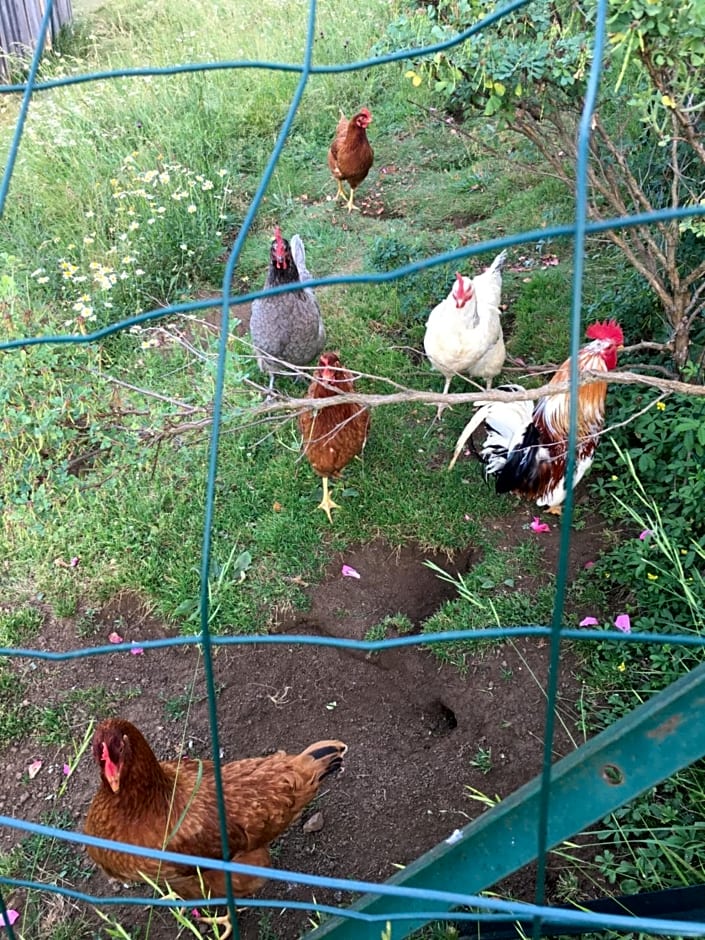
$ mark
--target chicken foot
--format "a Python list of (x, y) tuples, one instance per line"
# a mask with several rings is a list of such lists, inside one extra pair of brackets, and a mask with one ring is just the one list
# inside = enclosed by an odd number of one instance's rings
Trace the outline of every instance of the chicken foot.
[(354, 204), (354, 189), (351, 185), (350, 190), (350, 195), (347, 204), (348, 214), (353, 210), (360, 211), (359, 207)]
[(232, 925), (229, 914), (224, 915), (203, 917), (200, 918), (201, 923), (211, 926), (223, 926), (225, 931), (221, 934), (218, 930), (217, 935), (218, 940), (226, 940), (232, 935)]
[(346, 202), (348, 213), (353, 210), (360, 211), (358, 206), (354, 205), (354, 189), (351, 185), (349, 195), (346, 193), (341, 180), (336, 179), (338, 188), (333, 201), (337, 201), (341, 196), (344, 202)]
[[(333, 201), (338, 201), (338, 198), (342, 197), (343, 201), (347, 201), (349, 197), (344, 188), (341, 179), (336, 179), (337, 185), (337, 191)], [(351, 196), (352, 194), (352, 188), (351, 190)]]
[(333, 524), (333, 521), (331, 513), (331, 509), (336, 508), (341, 508), (338, 504), (334, 502), (329, 493), (328, 479), (327, 475), (322, 477), (323, 489), (323, 497), (318, 507), (325, 512), (331, 524)]

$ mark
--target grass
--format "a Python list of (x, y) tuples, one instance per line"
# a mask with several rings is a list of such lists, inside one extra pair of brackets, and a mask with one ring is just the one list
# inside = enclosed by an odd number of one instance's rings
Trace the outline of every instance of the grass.
[[(37, 835), (31, 835), (21, 841), (9, 854), (5, 855), (0, 863), (0, 871), (4, 876), (25, 878), (38, 877), (50, 871), (53, 877), (83, 879), (92, 871), (80, 853), (68, 843), (57, 839), (50, 839)], [(42, 818), (43, 824), (62, 829), (73, 829), (73, 820), (70, 815), (62, 812), (48, 811)]]
[[(459, 598), (448, 601), (423, 624), (423, 633), (430, 634), (451, 631), (529, 625), (549, 622), (553, 606), (553, 579), (543, 571), (540, 552), (535, 543), (526, 542), (510, 550), (499, 547), (493, 539), (485, 541), (483, 558), (469, 574), (455, 578), (444, 572), (433, 563), (428, 563), (441, 577), (456, 586)], [(484, 639), (477, 641), (451, 641), (432, 647), (433, 654), (442, 662), (449, 663), (466, 673), (470, 660), (484, 647), (492, 646), (497, 640)]]
[(479, 746), (474, 756), (469, 762), (471, 766), (479, 771), (483, 774), (488, 774), (493, 769), (492, 755), (492, 751), (491, 747), (487, 747)]
[[(0, 873), (1, 877), (35, 880), (40, 882), (79, 887), (92, 872), (92, 866), (86, 862), (86, 854), (64, 840), (32, 834), (23, 839), (0, 858)], [(90, 937), (90, 922), (75, 902), (59, 895), (53, 895), (48, 902), (36, 892), (28, 892), (23, 896), (21, 916), (14, 929), (20, 930), (22, 936), (31, 936), (41, 940), (70, 940), (75, 937)], [(43, 814), (40, 821), (44, 824), (60, 829), (73, 830), (75, 821), (71, 813), (60, 810), (50, 810)], [(12, 906), (5, 894), (5, 900), (8, 907)]]
[(0, 613), (0, 646), (11, 647), (25, 645), (40, 632), (44, 618), (40, 611), (32, 607), (22, 607), (9, 611)]
[(32, 719), (28, 709), (22, 704), (26, 683), (24, 677), (18, 677), (9, 664), (3, 661), (0, 665), (0, 745), (5, 746), (22, 737)]
[[(3, 355), (0, 426), (3, 587), (0, 646), (30, 645), (42, 632), (45, 606), (57, 617), (76, 618), (77, 638), (91, 642), (99, 605), (124, 587), (149, 597), (158, 613), (187, 633), (196, 630), (210, 410), (215, 386), (217, 340), (198, 323), (204, 312), (175, 316), (94, 344), (37, 346)], [(0, 232), (0, 339), (91, 330), (159, 306), (219, 292), (226, 254), (244, 219), (296, 85), (297, 76), (273, 70), (237, 69), (80, 85), (35, 95)], [(334, 553), (381, 536), (395, 548), (414, 541), (430, 551), (451, 553), (473, 542), (482, 558), (457, 584), (458, 593), (423, 625), (424, 633), (548, 622), (555, 584), (535, 539), (504, 548), (488, 525), (513, 511), (514, 502), (486, 487), (474, 462), (449, 475), (443, 470), (467, 411), (457, 407), (431, 428), (432, 409), (415, 404), (376, 408), (364, 459), (351, 464), (333, 494), (341, 506), (333, 529), (315, 509), (320, 482), (301, 459), (294, 421), (253, 422), (251, 407), (261, 399), (247, 383), (260, 380), (247, 341), (232, 334), (228, 345), (209, 587), (212, 627), (217, 632), (266, 632), (281, 612), (307, 603), (292, 577), (315, 584)], [(388, 271), (428, 256), (510, 232), (542, 228), (572, 218), (573, 202), (551, 177), (516, 180), (508, 168), (488, 159), (477, 141), (432, 117), (437, 101), (425, 86), (411, 93), (397, 65), (312, 77), (235, 270), (234, 294), (262, 286), (272, 227), (303, 234), (313, 275)], [(220, 9), (217, 29), (204, 2), (119, 0), (84, 21), (43, 64), (44, 77), (109, 68), (245, 58), (296, 61), (303, 50), (307, 6), (298, 0), (263, 0), (259, 17), (269, 28), (247, 23), (232, 6)], [(364, 373), (360, 389), (385, 392), (390, 380), (412, 388), (440, 390), (442, 382), (420, 354), (426, 315), (450, 287), (455, 267), (440, 266), (383, 285), (337, 285), (318, 290), (332, 347), (340, 350), (346, 364)], [(511, 250), (512, 260), (524, 259), (526, 270), (508, 270), (504, 279), (508, 352), (530, 363), (562, 360), (568, 347), (572, 257), (567, 240), (543, 240)], [(599, 830), (598, 877), (625, 884), (688, 879), (701, 863), (689, 844), (671, 845), (671, 875), (646, 864), (658, 832), (660, 808), (703, 802), (699, 777), (694, 775), (625, 811)], [(102, 687), (76, 691), (41, 706), (22, 707), (29, 674), (7, 661), (0, 664), (0, 746), (30, 734), (46, 744), (67, 744), (87, 719), (119, 705)], [(625, 694), (614, 647), (602, 643), (584, 657), (583, 735), (601, 726), (690, 666), (690, 660), (637, 651), (627, 664), (635, 674)], [(324, 158), (340, 106), (349, 113), (364, 101), (372, 108), (376, 165), (357, 197), (383, 213), (345, 215), (327, 200), (334, 190)], [(354, 31), (332, 7), (318, 10), (315, 57), (319, 64), (363, 59), (388, 23), (389, 9), (377, 0), (365, 0), (357, 9)], [(623, 275), (600, 243), (589, 243), (583, 300), (592, 315), (613, 315)], [(569, 605), (607, 613), (618, 599), (636, 603), (598, 567), (570, 585)], [(435, 656), (465, 671), (470, 643), (438, 646)], [(17, 103), (0, 98), (0, 153), (5, 154)], [(189, 690), (163, 701), (164, 719), (179, 722), (190, 705)], [(403, 634), (411, 625), (399, 616), (373, 626), (367, 639)], [(612, 507), (609, 474), (598, 463), (604, 501)], [(610, 856), (612, 843), (631, 846), (627, 857)], [(473, 270), (492, 259), (490, 251), (467, 263)], [(481, 748), (474, 759), (479, 770), (492, 764)], [(615, 481), (614, 490), (627, 499), (630, 485)], [(542, 267), (540, 258), (552, 255), (559, 264)], [(36, 850), (31, 843), (10, 864)], [(639, 815), (650, 822), (638, 837)]]

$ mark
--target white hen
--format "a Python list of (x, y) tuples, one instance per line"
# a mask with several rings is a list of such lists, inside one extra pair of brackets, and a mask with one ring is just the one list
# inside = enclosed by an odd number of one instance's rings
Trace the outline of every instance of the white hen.
[[(490, 388), (494, 377), (501, 371), (506, 356), (500, 317), (500, 309), (502, 282), (501, 270), (506, 258), (506, 251), (502, 251), (494, 260), (487, 270), (472, 279), (457, 273), (456, 282), (447, 297), (432, 310), (427, 321), (424, 342), (425, 351), (433, 367), (445, 376), (443, 394), (447, 394), (453, 375), (461, 373), (485, 379), (486, 387)], [(438, 411), (439, 418), (445, 406), (440, 405)]]

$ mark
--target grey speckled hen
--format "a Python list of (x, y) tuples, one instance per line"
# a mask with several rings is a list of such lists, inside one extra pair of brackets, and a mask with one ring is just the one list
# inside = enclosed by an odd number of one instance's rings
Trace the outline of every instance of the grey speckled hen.
[[(270, 374), (269, 390), (273, 388), (275, 374), (293, 374), (285, 365), (303, 366), (316, 359), (324, 348), (326, 335), (318, 303), (311, 287), (303, 290), (258, 298), (253, 302), (250, 328), (253, 345), (257, 354), (259, 369)], [(282, 237), (278, 225), (271, 245), (269, 267), (264, 287), (268, 288), (310, 280), (311, 276), (306, 267), (304, 245), (299, 235), (294, 235), (290, 243)]]

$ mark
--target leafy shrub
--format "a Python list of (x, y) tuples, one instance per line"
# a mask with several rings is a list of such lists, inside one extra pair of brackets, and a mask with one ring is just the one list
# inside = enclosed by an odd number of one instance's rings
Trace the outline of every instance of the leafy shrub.
[[(425, 322), (429, 312), (449, 291), (453, 281), (454, 271), (450, 264), (428, 269), (396, 281), (394, 285), (396, 289), (400, 313), (404, 319), (412, 319)], [(415, 242), (407, 242), (395, 236), (375, 238), (368, 252), (368, 262), (372, 270), (387, 272), (421, 260), (428, 256), (428, 246)]]
[[(633, 630), (663, 635), (701, 634), (705, 628), (705, 525), (702, 508), (705, 492), (705, 401), (699, 398), (671, 397), (640, 414), (651, 394), (634, 387), (611, 389), (609, 419), (618, 426), (597, 451), (598, 472), (593, 475), (592, 489), (603, 496), (615, 528), (623, 535), (618, 544), (597, 562), (590, 574), (630, 616)], [(695, 764), (606, 818), (596, 834), (603, 846), (594, 858), (601, 876), (624, 893), (699, 882), (705, 873), (705, 857), (700, 848), (703, 839), (693, 830), (702, 816), (704, 785), (702, 764)], [(588, 674), (594, 697), (589, 710), (591, 728), (599, 731), (700, 664), (702, 650), (674, 643), (599, 643), (588, 649)]]
[[(657, 506), (669, 536), (686, 549), (691, 538), (701, 546), (705, 545), (705, 519), (701, 510), (705, 497), (705, 401), (701, 398), (672, 398), (659, 402), (643, 414), (638, 414), (653, 395), (638, 388), (622, 386), (618, 392), (613, 387), (609, 402), (609, 422), (614, 425), (627, 422), (625, 426), (612, 431), (612, 442), (618, 449), (615, 467), (615, 448), (606, 440), (596, 453), (597, 471), (593, 478), (597, 492), (611, 500), (617, 499), (630, 507), (634, 502), (635, 483), (625, 457), (620, 457), (619, 452), (628, 453), (642, 487)], [(692, 567), (695, 556), (689, 549), (686, 566)], [(617, 504), (615, 511), (623, 517), (628, 516)]]
[(705, 875), (705, 857), (702, 847), (702, 771), (688, 771), (654, 788), (631, 803), (622, 807), (603, 820), (601, 828), (592, 833), (604, 846), (595, 858), (600, 874), (612, 885), (617, 885), (622, 893), (639, 893), (647, 883), (663, 887), (700, 883)]

